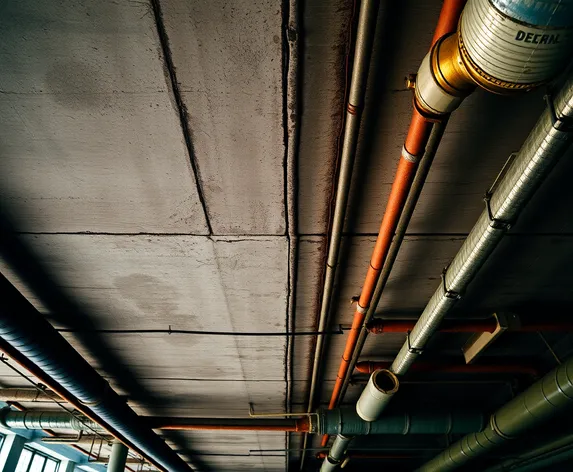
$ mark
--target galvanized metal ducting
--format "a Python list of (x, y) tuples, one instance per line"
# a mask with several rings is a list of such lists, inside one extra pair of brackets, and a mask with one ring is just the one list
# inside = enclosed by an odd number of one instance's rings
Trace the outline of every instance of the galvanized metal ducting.
[(0, 308), (0, 336), (9, 347), (61, 387), (84, 405), (124, 440), (132, 448), (162, 470), (173, 472), (189, 472), (190, 468), (160, 437), (156, 435), (110, 386), (99, 374), (10, 283), (6, 278), (0, 275), (0, 293), (2, 301)]
[(557, 2), (550, 0), (523, 1), (511, 0), (469, 0), (462, 13), (457, 32), (440, 39), (424, 59), (417, 75), (415, 93), (417, 105), (421, 111), (430, 115), (439, 115), (449, 113), (456, 109), (465, 97), (478, 86), (492, 92), (505, 94), (530, 90), (554, 78), (567, 64), (573, 49), (573, 0), (564, 0)]
[[(555, 164), (568, 148), (573, 140), (573, 76), (569, 76), (556, 96), (551, 98), (549, 105), (508, 167), (499, 178), (486, 196), (486, 207), (471, 231), (461, 248), (447, 268), (440, 283), (389, 369), (399, 376), (404, 375), (424, 349), (431, 336), (439, 329), (440, 323), (463, 295), (469, 285), (510, 227), (516, 220), (530, 198)], [(383, 403), (381, 411), (387, 403), (387, 399), (383, 399)]]
[(85, 417), (75, 416), (70, 413), (62, 411), (14, 411), (9, 408), (4, 408), (0, 410), (0, 423), (7, 428), (34, 430), (50, 429), (54, 430), (63, 429), (69, 429), (77, 431), (94, 432), (105, 432), (105, 429), (95, 422)]
[(443, 281), (432, 296), (430, 300), (390, 368), (397, 375), (404, 375), (415, 360), (423, 351), (429, 339), (437, 330), (443, 319), (456, 303), (510, 227), (516, 220), (529, 199), (557, 161), (568, 148), (573, 139), (573, 131), (569, 125), (573, 114), (573, 76), (570, 76), (563, 86), (550, 107), (543, 113), (511, 164), (487, 197), (486, 207), (458, 252), (448, 267), (443, 277)]
[(494, 448), (512, 439), (516, 438), (554, 416), (573, 406), (573, 358), (552, 371), (524, 392), (515, 398), (491, 416), (489, 424), (482, 432), (469, 434), (448, 448), (435, 458), (421, 467), (418, 472), (447, 472), (463, 466), (472, 460), (489, 453)]

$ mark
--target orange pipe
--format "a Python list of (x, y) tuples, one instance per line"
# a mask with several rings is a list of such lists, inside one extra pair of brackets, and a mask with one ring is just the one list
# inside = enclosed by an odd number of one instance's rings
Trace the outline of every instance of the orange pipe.
[(269, 419), (247, 418), (214, 419), (212, 418), (187, 418), (153, 417), (143, 417), (149, 427), (153, 429), (164, 430), (184, 430), (191, 431), (195, 430), (204, 431), (257, 431), (280, 432), (310, 432), (310, 421), (307, 417), (293, 420)]
[(467, 0), (445, 0), (443, 4), (432, 41), (432, 46), (443, 36), (456, 30), (460, 16)]
[[(104, 428), (116, 439), (123, 443), (127, 447), (144, 456), (142, 452), (135, 448), (130, 447), (115, 430), (103, 424), (103, 421), (92, 412), (76, 398), (56, 382), (37, 366), (9, 344), (0, 338), (0, 350), (21, 367), (26, 370), (59, 396), (63, 400), (72, 405), (77, 410), (89, 419), (95, 422)], [(150, 460), (146, 459), (153, 465), (157, 467), (159, 471), (169, 472)], [(80, 451), (84, 452), (80, 447), (74, 447)]]
[[(409, 455), (385, 454), (360, 453), (352, 453), (352, 452), (347, 455), (352, 459), (385, 459), (389, 460), (402, 459), (413, 459), (413, 457)], [(328, 455), (325, 451), (316, 453), (315, 457), (321, 460), (325, 459)]]
[[(445, 320), (440, 324), (439, 331), (447, 333), (477, 333), (486, 332), (493, 333), (497, 326), (495, 318), (490, 318), (481, 320), (462, 319), (458, 320)], [(518, 332), (568, 332), (573, 331), (573, 322), (565, 320), (530, 320), (520, 319), (520, 323), (518, 326), (511, 328), (511, 331)], [(368, 331), (373, 334), (394, 333), (405, 333), (412, 330), (416, 322), (415, 320), (394, 320), (374, 319), (368, 326)]]
[[(467, 333), (494, 332), (497, 326), (495, 318), (481, 320), (446, 320), (440, 324), (439, 331), (450, 333)], [(368, 326), (368, 331), (373, 334), (392, 333), (405, 333), (411, 331), (416, 324), (416, 320), (394, 320), (374, 319)]]
[(247, 425), (218, 425), (178, 424), (166, 424), (155, 427), (153, 429), (168, 430), (199, 431), (256, 431), (279, 432), (310, 432), (308, 421), (305, 424), (297, 422), (294, 426), (287, 426), (255, 425), (251, 426)]
[[(508, 363), (507, 360), (499, 359), (481, 359), (479, 364), (466, 364), (461, 361), (438, 362), (432, 361), (423, 361), (413, 364), (410, 371), (420, 373), (430, 373), (434, 372), (439, 373), (470, 374), (515, 374), (530, 375), (536, 377), (540, 375), (540, 371), (532, 362), (514, 363)], [(370, 374), (379, 369), (388, 369), (392, 363), (388, 361), (363, 361), (356, 364), (356, 370), (361, 373)]]
[[(337, 405), (350, 362), (371, 301), (380, 272), (387, 256), (394, 233), (418, 166), (417, 161), (423, 154), (433, 125), (414, 108), (410, 125), (403, 148), (409, 156), (402, 153), (380, 228), (353, 321), (348, 337), (329, 404), (329, 409), (333, 409)], [(440, 15), (435, 32), (433, 42), (445, 34), (455, 31), (459, 16), (466, 0), (445, 0)], [(324, 448), (328, 441), (328, 435), (324, 435), (321, 444)]]

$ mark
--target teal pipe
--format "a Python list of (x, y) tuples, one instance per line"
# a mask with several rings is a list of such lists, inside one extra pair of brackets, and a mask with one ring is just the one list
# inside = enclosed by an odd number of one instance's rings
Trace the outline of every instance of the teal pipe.
[(363, 435), (392, 434), (400, 435), (417, 434), (464, 434), (481, 431), (486, 423), (486, 416), (478, 412), (424, 412), (388, 414), (373, 422), (366, 422), (359, 417), (354, 408), (341, 408), (333, 410), (318, 410), (318, 434), (341, 435), (348, 437)]

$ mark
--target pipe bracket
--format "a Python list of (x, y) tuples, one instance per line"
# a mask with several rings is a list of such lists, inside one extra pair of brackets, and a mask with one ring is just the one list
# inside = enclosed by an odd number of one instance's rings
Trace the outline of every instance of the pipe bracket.
[(411, 331), (408, 331), (407, 334), (406, 338), (408, 347), (408, 352), (409, 352), (415, 355), (421, 355), (424, 351), (424, 349), (423, 348), (419, 348), (413, 347), (411, 345), (410, 339), (410, 335)]
[(548, 86), (547, 89), (547, 93), (542, 97), (546, 103), (551, 116), (553, 128), (559, 131), (567, 132), (573, 130), (573, 120), (571, 117), (563, 116), (558, 116), (556, 112), (554, 103), (553, 96)]
[(512, 227), (512, 222), (499, 219), (495, 218), (492, 211), (491, 206), (491, 201), (492, 193), (489, 189), (484, 196), (484, 200), (490, 222), (490, 226), (494, 229), (505, 231), (507, 231)]
[(449, 265), (443, 269), (441, 276), (442, 285), (443, 287), (444, 297), (451, 299), (458, 300), (462, 298), (461, 294), (455, 291), (451, 290), (448, 289), (446, 285), (446, 275)]

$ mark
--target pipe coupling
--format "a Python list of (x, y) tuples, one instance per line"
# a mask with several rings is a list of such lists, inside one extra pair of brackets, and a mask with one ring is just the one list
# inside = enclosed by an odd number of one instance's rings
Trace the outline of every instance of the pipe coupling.
[(528, 6), (505, 0), (469, 0), (462, 13), (457, 32), (440, 39), (424, 59), (417, 74), (415, 93), (415, 102), (420, 112), (434, 116), (450, 113), (458, 107), (462, 100), (474, 90), (476, 86), (497, 94), (511, 94), (530, 90), (554, 78), (567, 64), (573, 49), (573, 1), (567, 0), (557, 5), (553, 2), (539, 0)]
[(356, 408), (357, 413), (364, 421), (371, 422), (376, 420), (380, 415), (393, 396), (398, 391), (399, 385), (399, 381), (396, 375), (389, 370), (381, 369), (374, 372), (371, 376), (366, 387), (363, 391), (357, 403)]

